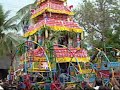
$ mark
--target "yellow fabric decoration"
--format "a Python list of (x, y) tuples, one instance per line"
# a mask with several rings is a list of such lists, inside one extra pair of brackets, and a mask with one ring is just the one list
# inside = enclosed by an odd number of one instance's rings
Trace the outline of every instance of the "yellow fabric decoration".
[[(71, 28), (63, 26), (47, 26), (50, 27), (52, 30), (57, 31), (67, 31), (71, 32), (82, 33), (84, 31), (80, 28)], [(23, 35), (23, 37), (27, 37), (32, 35), (36, 33), (37, 31), (41, 30), (41, 28), (45, 27), (43, 26), (38, 28), (37, 28), (31, 31), (27, 32)]]
[[(41, 0), (37, 2), (37, 6), (38, 5), (45, 1), (46, 0)], [(68, 0), (58, 0), (61, 1), (66, 2)]]
[(95, 73), (95, 70), (91, 69), (82, 69), (82, 73), (80, 74), (88, 74)]
[(32, 68), (28, 68), (28, 72), (49, 72), (49, 70), (36, 68), (30, 69)]
[[(84, 62), (85, 63), (89, 62), (90, 58), (91, 57), (78, 57), (75, 58), (74, 56), (73, 58), (67, 57), (59, 57), (61, 58), (56, 58), (56, 63), (60, 63), (73, 62), (77, 62), (76, 59), (76, 58), (78, 59), (78, 62)], [(42, 61), (46, 61), (46, 58), (44, 57), (34, 57), (34, 62)], [(25, 62), (23, 61), (22, 61), (21, 64)]]
[[(56, 58), (56, 62), (59, 63), (74, 62), (77, 62), (76, 59), (77, 58), (64, 57), (60, 57), (62, 58)], [(79, 63), (80, 62), (84, 62), (85, 63), (89, 62), (90, 58), (91, 57), (82, 57), (84, 58), (77, 57)]]
[(31, 20), (32, 19), (40, 15), (44, 12), (46, 11), (54, 13), (57, 13), (70, 15), (75, 15), (73, 14), (75, 13), (64, 10), (58, 10), (52, 9), (48, 7), (46, 8), (45, 8), (37, 13), (36, 13), (31, 16)]

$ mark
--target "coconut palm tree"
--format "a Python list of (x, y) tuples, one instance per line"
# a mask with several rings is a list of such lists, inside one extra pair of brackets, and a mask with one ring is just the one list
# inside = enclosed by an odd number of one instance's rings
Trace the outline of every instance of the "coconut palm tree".
[(36, 1), (32, 3), (25, 6), (19, 10), (18, 11), (16, 14), (16, 15), (19, 19), (19, 21), (18, 25), (21, 29), (25, 28), (23, 27), (30, 24), (31, 10), (31, 9), (35, 9), (37, 1), (38, 0), (34, 0)]
[(18, 45), (23, 41), (21, 37), (14, 33), (16, 32), (13, 32), (18, 30), (16, 23), (15, 25), (16, 22), (14, 22), (18, 19), (17, 16), (15, 16), (9, 19), (8, 18), (10, 11), (8, 11), (4, 13), (1, 4), (0, 7), (0, 57), (9, 57), (9, 58), (11, 61), (10, 65), (12, 66), (13, 61), (16, 53), (16, 46)]

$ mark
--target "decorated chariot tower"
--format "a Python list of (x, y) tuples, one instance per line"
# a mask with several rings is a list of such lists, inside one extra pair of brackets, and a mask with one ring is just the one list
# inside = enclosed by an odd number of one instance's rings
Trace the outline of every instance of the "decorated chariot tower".
[(26, 66), (28, 72), (37, 72), (41, 73), (48, 72), (54, 72), (58, 74), (63, 73), (69, 72), (70, 75), (74, 75), (75, 74), (75, 70), (72, 69), (73, 66), (78, 70), (76, 71), (80, 73), (84, 73), (87, 71), (82, 71), (81, 69), (80, 62), (85, 63), (89, 62), (89, 58), (85, 49), (81, 48), (81, 38), (83, 33), (83, 29), (79, 26), (79, 24), (74, 21), (73, 18), (74, 13), (71, 10), (73, 6), (67, 6), (66, 4), (67, 0), (38, 0), (37, 2), (36, 9), (31, 11), (32, 15), (31, 14), (31, 19), (32, 23), (31, 26), (29, 26), (28, 30), (24, 33), (24, 37), (28, 39), (27, 40), (26, 43), (29, 48), (29, 49), (26, 55), (27, 58), (24, 57), (20, 60), (26, 63), (27, 67)]

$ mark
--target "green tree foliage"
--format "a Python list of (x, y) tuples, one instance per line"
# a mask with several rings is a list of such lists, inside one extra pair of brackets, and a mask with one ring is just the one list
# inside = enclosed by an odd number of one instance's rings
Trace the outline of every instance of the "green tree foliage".
[(19, 35), (18, 35), (13, 32), (17, 30), (18, 30), (17, 25), (16, 26), (15, 22), (17, 19), (17, 17), (15, 16), (9, 19), (8, 20), (8, 16), (10, 12), (8, 11), (4, 13), (1, 4), (0, 7), (0, 57), (9, 57), (11, 61), (11, 65), (12, 63), (13, 62), (16, 51), (16, 46), (20, 44), (22, 42), (23, 42), (22, 36), (21, 38)]
[(31, 21), (30, 17), (31, 19), (31, 10), (36, 9), (36, 4), (37, 0), (34, 0), (36, 1), (31, 4), (29, 4), (25, 6), (19, 10), (18, 11), (16, 14), (16, 15), (19, 19), (18, 27), (21, 29), (25, 28), (23, 27), (26, 26), (30, 25)]
[(0, 26), (3, 24), (4, 20), (3, 16), (4, 17), (3, 9), (2, 11), (2, 6), (0, 4)]
[(120, 48), (120, 23), (119, 25), (120, 21), (120, 6), (118, 2), (120, 1), (118, 0), (97, 0), (93, 1), (87, 0), (83, 0), (85, 1), (74, 10), (76, 12), (75, 16), (75, 20), (80, 24), (80, 26), (84, 27), (85, 32), (85, 34), (86, 32), (84, 41), (86, 42), (88, 46), (92, 46), (100, 48), (102, 48), (106, 47), (111, 46), (115, 48)]

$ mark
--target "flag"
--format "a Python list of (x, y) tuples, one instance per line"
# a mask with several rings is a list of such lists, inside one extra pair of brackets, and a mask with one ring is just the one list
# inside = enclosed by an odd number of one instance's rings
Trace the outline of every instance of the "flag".
[(35, 12), (35, 10), (33, 9), (31, 9), (31, 14), (34, 14)]
[(69, 7), (70, 11), (73, 7), (73, 5), (70, 5)]

